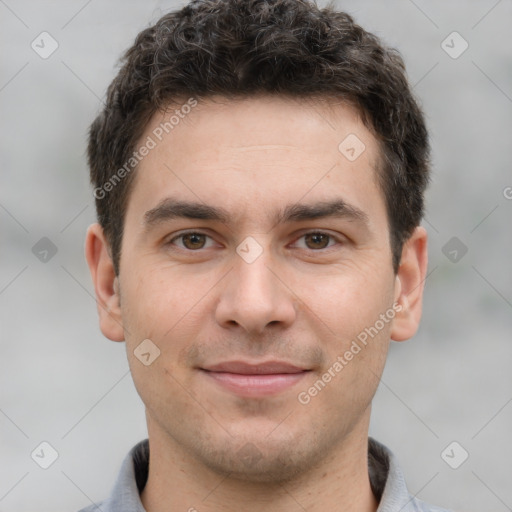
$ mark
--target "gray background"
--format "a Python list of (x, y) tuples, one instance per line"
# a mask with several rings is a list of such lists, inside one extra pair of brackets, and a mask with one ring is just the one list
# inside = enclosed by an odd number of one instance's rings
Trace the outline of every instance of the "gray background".
[[(87, 129), (114, 74), (118, 57), (140, 31), (178, 3), (137, 1), (32, 1), (0, 0), (1, 73), (0, 77), (2, 186), (0, 190), (1, 256), (0, 289), (1, 341), (0, 376), (0, 512), (74, 510), (107, 496), (126, 451), (146, 434), (144, 411), (128, 372), (124, 346), (104, 340), (98, 328), (93, 290), (83, 255), (84, 232), (95, 216), (84, 156)], [(512, 1), (399, 1), (341, 1), (338, 5), (354, 15), (359, 23), (402, 51), (411, 80), (427, 114), (432, 137), (434, 171), (425, 223), (430, 235), (429, 268), (425, 294), (424, 319), (418, 335), (408, 343), (392, 344), (388, 365), (375, 400), (371, 434), (389, 446), (400, 459), (410, 490), (422, 499), (462, 511), (512, 511), (512, 371), (511, 315), (512, 311), (511, 228), (512, 199), (511, 147), (512, 119)], [(45, 471), (30, 456), (44, 440), (58, 451), (58, 459)], [(49, 58), (43, 60), (30, 45), (45, 30), (60, 44)], [(455, 30), (469, 43), (469, 48), (455, 60), (440, 45)], [(45, 262), (31, 249), (44, 236), (57, 247), (57, 253)], [(448, 458), (453, 465), (461, 460), (464, 448), (470, 456), (458, 469), (451, 469), (440, 454), (453, 440), (459, 444)], [(453, 236), (459, 240), (458, 262), (444, 247)], [(461, 50), (462, 41), (452, 36), (447, 41), (452, 53)], [(460, 259), (462, 243), (469, 249)]]

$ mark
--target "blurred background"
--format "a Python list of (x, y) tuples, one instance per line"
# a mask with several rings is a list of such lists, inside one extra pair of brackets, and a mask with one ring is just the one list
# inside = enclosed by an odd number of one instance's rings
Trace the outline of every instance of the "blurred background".
[[(85, 158), (86, 133), (117, 70), (117, 60), (142, 29), (185, 2), (70, 0), (48, 1), (0, 0), (0, 95), (1, 121), (0, 158), (2, 183), (0, 190), (1, 257), (0, 288), (1, 350), (0, 367), (0, 512), (74, 511), (108, 496), (127, 450), (147, 435), (143, 407), (130, 378), (123, 344), (107, 341), (99, 332), (93, 290), (83, 254), (85, 230), (96, 218)], [(465, 512), (512, 511), (512, 267), (512, 31), (512, 0), (338, 1), (338, 8), (352, 14), (360, 24), (403, 52), (411, 81), (427, 115), (432, 140), (434, 177), (428, 194), (425, 226), (430, 235), (429, 274), (426, 283), (423, 323), (415, 339), (391, 346), (389, 361), (375, 399), (371, 435), (389, 446), (397, 455), (411, 492), (426, 501)]]

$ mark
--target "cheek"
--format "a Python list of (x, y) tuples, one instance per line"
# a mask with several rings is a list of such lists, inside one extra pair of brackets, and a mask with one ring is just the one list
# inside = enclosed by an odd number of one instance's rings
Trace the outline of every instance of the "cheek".
[(123, 281), (123, 290), (126, 300), (123, 306), (127, 322), (131, 323), (136, 319), (142, 327), (161, 334), (169, 329), (197, 305), (204, 293), (201, 287), (201, 283), (192, 283), (180, 277), (180, 270), (156, 267), (150, 268), (148, 264), (148, 268), (143, 268), (138, 272), (134, 272), (128, 279)]
[(194, 294), (177, 286), (173, 286), (160, 276), (149, 274), (133, 283), (130, 293), (122, 308), (128, 361), (135, 386), (144, 403), (151, 408), (167, 410), (170, 398), (176, 402), (186, 402), (191, 398), (183, 391), (187, 386), (188, 375), (183, 373), (183, 369), (180, 365), (180, 355), (192, 340), (196, 338), (201, 326), (206, 320), (206, 313), (202, 304)]
[[(317, 309), (322, 322), (329, 327), (329, 334), (323, 339), (319, 340), (326, 354), (325, 366), (319, 371), (312, 389), (306, 390), (307, 395), (311, 391), (312, 395), (318, 394), (315, 407), (327, 408), (336, 420), (343, 423), (352, 419), (346, 416), (346, 410), (361, 411), (366, 410), (377, 389), (387, 356), (392, 320), (392, 295), (382, 288), (380, 294), (375, 292), (376, 288), (371, 287), (351, 289), (346, 281), (343, 288), (338, 287), (329, 294), (325, 293), (317, 295), (318, 304)], [(388, 311), (389, 317), (381, 318)], [(329, 381), (325, 386), (320, 381)]]
[[(375, 392), (384, 366), (389, 345), (389, 339), (392, 322), (393, 280), (387, 274), (368, 271), (362, 272), (354, 271), (341, 273), (311, 290), (306, 301), (317, 318), (317, 326), (310, 328), (326, 333), (324, 338), (321, 334), (319, 340), (326, 354), (325, 366), (315, 378), (329, 380), (324, 392), (322, 383), (314, 384), (311, 393), (323, 394), (316, 399), (316, 407), (326, 407), (340, 421), (345, 421), (343, 412), (353, 407), (361, 411), (367, 408)], [(390, 315), (381, 321), (381, 313)]]
[[(183, 363), (181, 355), (192, 342), (200, 337), (201, 331), (211, 324), (213, 317), (212, 295), (207, 293), (215, 284), (214, 276), (205, 277), (200, 279), (190, 279), (185, 277), (175, 268), (160, 268), (156, 270), (149, 270), (145, 273), (133, 274), (128, 281), (123, 283), (123, 303), (122, 307), (123, 323), (126, 332), (125, 337), (129, 357), (134, 358), (133, 354), (142, 340), (149, 339), (158, 347), (161, 356), (154, 362), (155, 367), (174, 373)], [(139, 368), (139, 361), (133, 359), (133, 368), (136, 372)], [(166, 376), (160, 372), (160, 379)]]
[[(338, 272), (323, 277), (310, 280), (308, 286), (303, 282), (300, 286), (304, 291), (301, 298), (305, 307), (306, 316), (308, 309), (313, 312), (319, 323), (323, 324), (327, 331), (342, 344), (355, 337), (366, 328), (372, 327), (382, 314), (392, 307), (394, 280), (390, 278), (388, 274), (378, 273), (376, 269), (354, 269), (340, 268)], [(386, 328), (390, 327), (386, 322)]]

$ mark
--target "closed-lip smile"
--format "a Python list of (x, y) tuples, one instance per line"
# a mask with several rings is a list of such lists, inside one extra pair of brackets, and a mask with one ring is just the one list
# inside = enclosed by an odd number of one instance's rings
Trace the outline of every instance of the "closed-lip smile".
[(252, 363), (241, 361), (228, 361), (200, 368), (203, 374), (218, 384), (225, 390), (232, 392), (240, 396), (251, 397), (274, 395), (291, 387), (304, 377), (310, 370), (306, 368), (299, 367), (287, 362), (274, 360), (257, 363)]

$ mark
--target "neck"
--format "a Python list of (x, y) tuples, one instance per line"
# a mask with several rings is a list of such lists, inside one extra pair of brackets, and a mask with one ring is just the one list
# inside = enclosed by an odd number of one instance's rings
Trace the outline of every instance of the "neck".
[(307, 469), (292, 480), (273, 484), (244, 481), (232, 478), (228, 475), (220, 475), (201, 464), (161, 431), (148, 424), (150, 453), (148, 481), (140, 497), (147, 512), (173, 512), (177, 511), (200, 512), (239, 512), (242, 503), (245, 512), (266, 512), (270, 509), (285, 512), (301, 509), (316, 512), (328, 510), (350, 510), (354, 512), (376, 512), (378, 504), (371, 490), (368, 472), (368, 447), (367, 428), (359, 432), (353, 432), (344, 441), (343, 445), (335, 447), (316, 467)]

